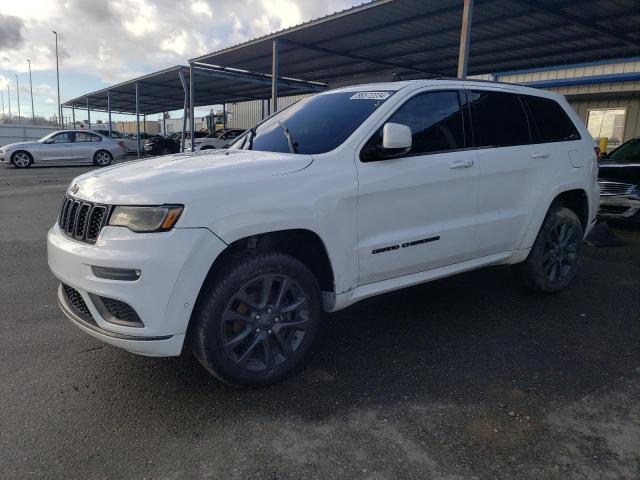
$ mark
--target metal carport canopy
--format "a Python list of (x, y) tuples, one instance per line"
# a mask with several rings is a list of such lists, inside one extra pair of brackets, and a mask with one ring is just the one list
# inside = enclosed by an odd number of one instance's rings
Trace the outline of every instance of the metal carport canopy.
[[(359, 77), (392, 77), (394, 73), (404, 78), (432, 76), (456, 76), (460, 48), (463, 0), (377, 0), (235, 46), (195, 58), (190, 61), (242, 68), (258, 72), (271, 72), (274, 55), (278, 61), (274, 71), (282, 75), (336, 85), (347, 83)], [(636, 0), (474, 0), (465, 0), (473, 9), (468, 69), (469, 75), (635, 56), (640, 53), (640, 3)]]
[[(136, 114), (136, 83), (139, 89), (139, 114), (144, 115), (184, 109), (185, 94), (180, 77), (181, 73), (189, 90), (189, 66), (176, 66), (129, 80), (64, 102), (62, 107), (86, 110), (88, 104), (91, 110), (100, 111), (107, 111), (110, 97), (111, 113)], [(258, 74), (237, 69), (228, 69), (211, 67), (194, 68), (195, 106), (204, 106), (258, 99), (268, 99), (271, 94), (271, 76), (262, 74)], [(279, 87), (284, 95), (292, 95), (300, 93), (317, 91), (325, 89), (325, 85), (311, 82), (302, 82), (295, 79), (279, 78)]]

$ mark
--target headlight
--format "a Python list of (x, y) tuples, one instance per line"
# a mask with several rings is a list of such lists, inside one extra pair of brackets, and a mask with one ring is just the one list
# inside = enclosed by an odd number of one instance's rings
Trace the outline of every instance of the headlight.
[(166, 231), (172, 229), (182, 213), (184, 207), (177, 205), (168, 205), (166, 206), (116, 206), (113, 211), (109, 220), (108, 225), (126, 227), (135, 232), (147, 232)]

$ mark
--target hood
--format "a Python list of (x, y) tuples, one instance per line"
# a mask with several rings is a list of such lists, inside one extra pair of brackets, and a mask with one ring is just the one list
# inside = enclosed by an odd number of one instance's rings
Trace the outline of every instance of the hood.
[(20, 148), (32, 147), (36, 146), (41, 145), (40, 142), (35, 141), (32, 141), (28, 142), (21, 142), (13, 143), (2, 146), (0, 146), (0, 149), (7, 149), (5, 150)]
[(183, 153), (128, 162), (90, 172), (74, 179), (69, 186), (78, 185), (78, 190), (73, 196), (89, 201), (108, 204), (135, 205), (173, 203), (186, 204), (189, 199), (202, 194), (208, 195), (218, 186), (223, 185), (227, 188), (234, 184), (240, 188), (253, 188), (250, 184), (261, 183), (270, 177), (283, 175), (304, 169), (313, 162), (313, 156), (255, 151), (233, 150), (206, 150), (201, 152)]

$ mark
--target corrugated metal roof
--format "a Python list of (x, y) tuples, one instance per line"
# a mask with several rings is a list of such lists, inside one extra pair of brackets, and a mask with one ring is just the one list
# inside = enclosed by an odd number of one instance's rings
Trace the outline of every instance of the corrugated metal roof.
[[(410, 78), (428, 75), (456, 76), (463, 1), (459, 0), (379, 0), (193, 59), (200, 62), (243, 68), (260, 72), (271, 72), (272, 41), (277, 38), (283, 41), (280, 47), (280, 71), (282, 75), (330, 83), (341, 83), (360, 76), (390, 76), (397, 74)], [(498, 71), (631, 56), (640, 53), (640, 3), (636, 0), (476, 0), (473, 17), (469, 58), (469, 74), (474, 75)], [(392, 66), (367, 62), (363, 59), (394, 64)], [(351, 57), (340, 56), (338, 51)]]
[[(181, 109), (184, 101), (184, 92), (179, 75), (181, 70), (188, 88), (189, 82), (189, 66), (175, 66), (170, 68), (149, 74), (97, 91), (81, 96), (63, 103), (63, 107), (86, 109), (88, 97), (91, 109), (96, 111), (107, 110), (107, 91), (111, 96), (111, 112), (131, 114), (135, 113), (135, 84), (139, 83), (139, 98), (140, 114), (150, 114)], [(204, 106), (266, 98), (271, 95), (271, 82), (261, 83), (240, 80), (243, 76), (248, 78), (250, 72), (229, 71), (225, 73), (239, 77), (224, 78), (220, 76), (212, 76), (201, 70), (197, 70), (194, 76), (195, 90), (195, 106)], [(313, 88), (306, 89), (302, 86), (293, 87), (287, 79), (281, 79), (279, 90), (282, 95), (293, 95), (302, 92), (317, 91), (322, 85), (318, 84)]]
[[(463, 0), (376, 0), (191, 60), (199, 62), (267, 74), (271, 73), (273, 39), (280, 39), (279, 75), (324, 83), (335, 86), (357, 82), (361, 77), (368, 80), (456, 75), (463, 4)], [(476, 0), (472, 22), (468, 75), (476, 75), (504, 71), (628, 57), (640, 55), (640, 0)], [(135, 111), (135, 82), (141, 85), (141, 114), (181, 109), (183, 97), (177, 71), (188, 68), (178, 66), (110, 87), (113, 110), (128, 113)], [(196, 106), (269, 98), (271, 93), (268, 85), (251, 84), (235, 80), (197, 76), (196, 90)], [(90, 96), (92, 108), (106, 109), (106, 89), (66, 102), (64, 106), (86, 107), (86, 98)], [(282, 96), (302, 93), (283, 84), (278, 91)]]

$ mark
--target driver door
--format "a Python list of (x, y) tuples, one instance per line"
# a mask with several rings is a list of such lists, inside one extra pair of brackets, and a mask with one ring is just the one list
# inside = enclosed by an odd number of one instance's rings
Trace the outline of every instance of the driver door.
[(61, 132), (51, 137), (47, 142), (42, 144), (40, 148), (40, 160), (43, 162), (55, 162), (65, 160), (72, 158), (72, 148), (74, 137), (74, 132)]
[[(360, 285), (381, 281), (473, 259), (473, 245), (476, 226), (477, 182), (479, 169), (475, 151), (469, 149), (471, 141), (463, 94), (455, 90), (433, 90), (415, 95), (395, 111), (386, 121), (410, 126), (412, 136), (411, 151), (399, 157), (369, 161), (356, 160), (359, 181), (358, 226)], [(381, 144), (381, 128), (364, 146), (363, 150)]]

